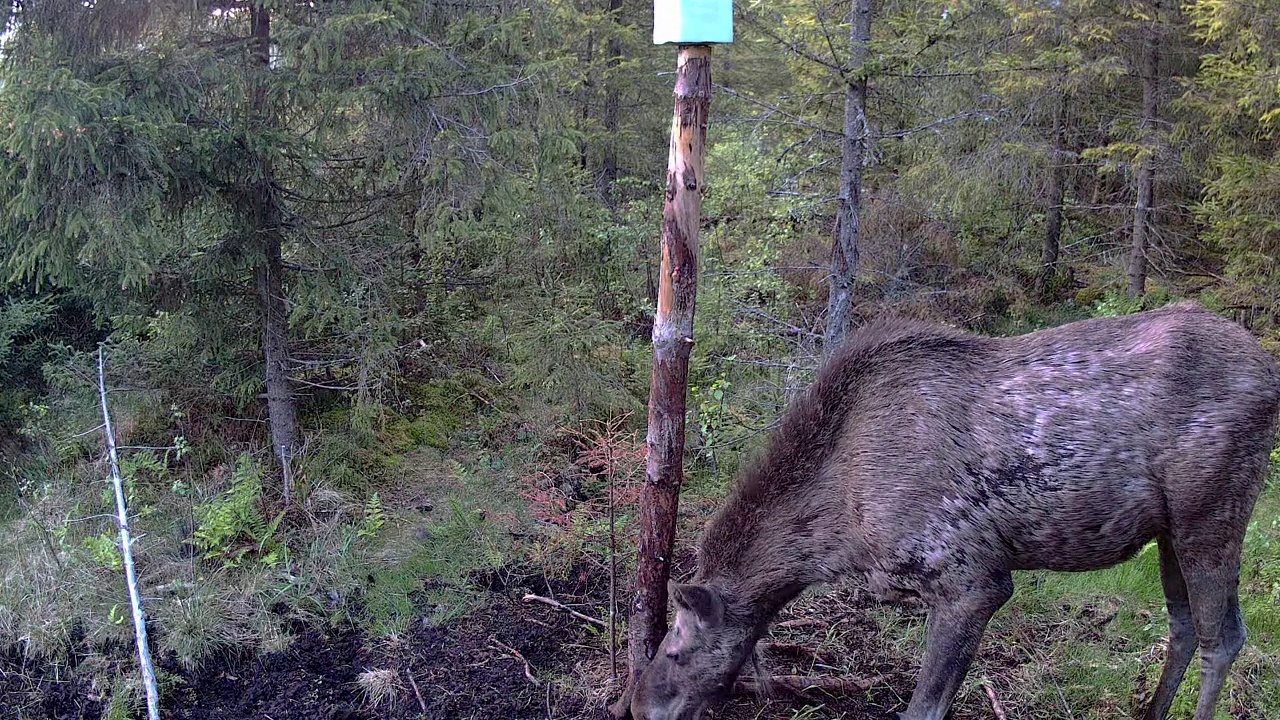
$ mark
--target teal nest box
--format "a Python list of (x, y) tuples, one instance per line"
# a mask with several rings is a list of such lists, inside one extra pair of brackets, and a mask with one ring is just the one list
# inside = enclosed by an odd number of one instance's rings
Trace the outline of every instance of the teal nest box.
[(698, 44), (731, 43), (733, 36), (733, 21), (732, 0), (654, 0), (654, 44)]

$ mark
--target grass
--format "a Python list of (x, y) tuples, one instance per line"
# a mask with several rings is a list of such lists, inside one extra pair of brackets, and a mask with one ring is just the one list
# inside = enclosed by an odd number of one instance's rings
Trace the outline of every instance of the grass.
[[(364, 444), (331, 427), (298, 463), (298, 495), (286, 513), (269, 482), (252, 482), (262, 459), (241, 455), (230, 445), (194, 455), (184, 463), (148, 462), (128, 481), (138, 559), (156, 656), (173, 655), (185, 670), (196, 673), (224, 658), (288, 648), (295, 620), (333, 624), (354, 623), (381, 637), (404, 635), (416, 622), (446, 623), (465, 615), (483, 601), (483, 591), (471, 582), (476, 573), (499, 572), (514, 558), (513, 535), (521, 516), (511, 460), (477, 450), (474, 442), (439, 450), (460, 425), (433, 384), (420, 403), (427, 407), (415, 421), (393, 423), (385, 436)], [(118, 558), (113, 550), (113, 497), (104, 492), (98, 467), (77, 458), (59, 459), (54, 431), (48, 441), (0, 476), (0, 647), (18, 647), (25, 656), (59, 669), (70, 666), (73, 654), (131, 647), (132, 633)], [(110, 670), (93, 682), (120, 689), (137, 678)], [(118, 409), (121, 443), (129, 444), (132, 409), (124, 402)], [(112, 713), (125, 712), (127, 692), (112, 693)], [(377, 491), (384, 501), (370, 503)]]
[(479, 606), (483, 598), (471, 579), (478, 573), (499, 573), (516, 557), (512, 530), (520, 525), (519, 500), (508, 488), (502, 461), (482, 454), (465, 465), (456, 461), (440, 462), (420, 457), (409, 465), (418, 465), (417, 472), (409, 472), (419, 484), (417, 488), (431, 498), (430, 512), (404, 510), (390, 519), (371, 558), (368, 585), (364, 590), (361, 622), (377, 637), (395, 637), (404, 634), (417, 618), (435, 624), (453, 621)]
[(377, 709), (387, 706), (393, 705), (403, 690), (402, 684), (396, 671), (392, 669), (369, 669), (360, 673), (356, 679), (367, 706)]

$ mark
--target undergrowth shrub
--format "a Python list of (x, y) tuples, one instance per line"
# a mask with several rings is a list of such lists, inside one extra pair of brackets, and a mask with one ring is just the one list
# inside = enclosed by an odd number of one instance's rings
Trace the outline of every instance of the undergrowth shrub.
[(230, 479), (230, 487), (207, 503), (195, 507), (194, 512), (198, 524), (191, 541), (206, 560), (217, 560), (227, 567), (237, 567), (249, 556), (269, 568), (283, 561), (288, 549), (277, 534), (285, 514), (282, 510), (269, 517), (263, 506), (263, 472), (250, 455), (242, 454)]
[(646, 446), (638, 431), (625, 429), (631, 414), (623, 414), (606, 421), (588, 421), (580, 428), (564, 427), (559, 434), (570, 446), (572, 460), (569, 466), (547, 459), (521, 477), (519, 495), (528, 503), (531, 516), (547, 529), (542, 541), (529, 548), (532, 557), (547, 569), (564, 568), (588, 556), (608, 556), (612, 547), (629, 547), (633, 542), (632, 522), (645, 472)]

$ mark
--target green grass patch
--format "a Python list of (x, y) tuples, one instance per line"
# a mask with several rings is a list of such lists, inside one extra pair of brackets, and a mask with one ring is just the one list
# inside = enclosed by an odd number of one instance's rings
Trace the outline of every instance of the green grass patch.
[(406, 515), (388, 518), (379, 549), (373, 553), (373, 565), (364, 594), (361, 620), (376, 636), (400, 636), (417, 620), (437, 624), (457, 619), (479, 606), (484, 601), (474, 579), (483, 573), (499, 571), (513, 561), (517, 553), (511, 531), (519, 522), (519, 500), (507, 488), (500, 460), (483, 456), (469, 466), (449, 461), (446, 475), (438, 479), (435, 489), (441, 499), (426, 516)]
[(444, 511), (445, 520), (414, 531), (413, 535), (419, 538), (405, 556), (393, 556), (370, 572), (370, 582), (365, 595), (364, 622), (374, 634), (385, 637), (403, 635), (415, 620), (422, 619), (434, 624), (447, 622), (465, 614), (480, 604), (480, 597), (469, 581), (471, 573), (482, 568), (500, 568), (509, 558), (509, 547), (496, 525), (486, 520), (482, 512), (451, 496)]

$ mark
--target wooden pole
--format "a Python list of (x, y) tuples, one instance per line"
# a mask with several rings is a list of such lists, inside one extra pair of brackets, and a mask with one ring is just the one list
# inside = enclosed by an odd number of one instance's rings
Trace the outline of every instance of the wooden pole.
[(142, 677), (146, 694), (149, 720), (159, 720), (159, 691), (148, 643), (146, 623), (136, 576), (126, 502), (119, 467), (117, 448), (112, 429), (106, 393), (103, 350), (100, 344), (98, 356), (99, 391), (104, 423), (104, 431), (108, 452), (111, 476), (117, 508), (117, 517), (121, 552), (134, 623), (136, 640)]
[(657, 304), (652, 335), (654, 354), (648, 418), (646, 478), (640, 493), (636, 592), (628, 620), (629, 666), (627, 688), (613, 709), (614, 716), (625, 717), (633, 685), (667, 633), (667, 587), (674, 544), (679, 493), (682, 482), (689, 357), (692, 351), (697, 277), (698, 237), (704, 180), (704, 155), (711, 96), (710, 45), (680, 45), (679, 50), (661, 242), (661, 261)]

